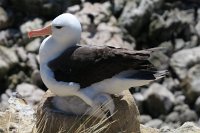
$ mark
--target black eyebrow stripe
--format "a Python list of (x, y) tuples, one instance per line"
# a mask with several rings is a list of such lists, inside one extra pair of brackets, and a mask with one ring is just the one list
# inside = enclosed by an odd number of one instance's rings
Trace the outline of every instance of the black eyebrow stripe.
[(64, 26), (55, 26), (55, 28), (60, 29)]

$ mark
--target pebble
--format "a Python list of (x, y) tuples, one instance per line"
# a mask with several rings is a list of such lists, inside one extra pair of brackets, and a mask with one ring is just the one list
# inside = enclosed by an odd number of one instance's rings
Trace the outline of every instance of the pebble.
[(141, 124), (145, 124), (153, 119), (151, 117), (150, 115), (140, 115), (140, 122)]
[(185, 109), (187, 110), (183, 110), (185, 111), (181, 113), (180, 116), (180, 122), (183, 123), (190, 121), (197, 121), (198, 120), (198, 116), (197, 116), (196, 112), (190, 109)]
[(172, 112), (166, 117), (165, 122), (170, 123), (168, 122), (177, 123), (180, 121), (179, 114), (178, 112)]
[(36, 88), (37, 87), (31, 84), (26, 83), (22, 83), (18, 85), (17, 84), (16, 91), (23, 97), (28, 97), (32, 95)]
[(163, 122), (162, 120), (158, 119), (154, 119), (150, 121), (145, 124), (145, 126), (153, 127), (154, 128), (159, 128), (157, 129), (161, 128), (161, 126)]

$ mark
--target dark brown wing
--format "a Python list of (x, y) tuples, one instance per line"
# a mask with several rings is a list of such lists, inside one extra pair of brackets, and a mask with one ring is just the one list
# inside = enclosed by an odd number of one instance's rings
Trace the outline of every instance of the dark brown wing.
[(49, 62), (49, 66), (54, 73), (56, 81), (75, 82), (81, 84), (81, 88), (84, 88), (91, 85), (92, 84), (101, 81), (105, 79), (110, 78), (119, 73), (125, 70), (131, 70), (129, 69), (138, 70), (143, 70), (154, 69), (154, 67), (148, 60), (152, 51), (152, 50), (133, 51), (124, 49), (120, 49), (109, 47), (86, 46), (77, 46), (66, 49), (60, 56), (53, 60)]

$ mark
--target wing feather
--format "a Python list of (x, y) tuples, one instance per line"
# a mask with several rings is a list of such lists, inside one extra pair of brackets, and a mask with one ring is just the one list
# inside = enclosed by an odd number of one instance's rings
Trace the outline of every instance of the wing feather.
[(54, 73), (55, 79), (58, 81), (75, 82), (80, 84), (82, 88), (89, 86), (94, 83), (101, 81), (105, 79), (111, 78), (115, 75), (123, 71), (128, 70), (156, 70), (155, 68), (148, 60), (149, 57), (152, 52), (152, 50), (147, 50), (135, 51), (123, 49), (109, 47), (107, 46), (103, 47), (93, 46), (76, 46), (66, 49), (60, 56), (53, 60), (49, 62), (48, 66), (49, 66)]

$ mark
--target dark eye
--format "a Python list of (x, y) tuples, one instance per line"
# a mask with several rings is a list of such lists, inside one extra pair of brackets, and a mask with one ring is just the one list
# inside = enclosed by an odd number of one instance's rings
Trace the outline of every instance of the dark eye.
[(55, 28), (60, 29), (64, 26), (55, 26)]

